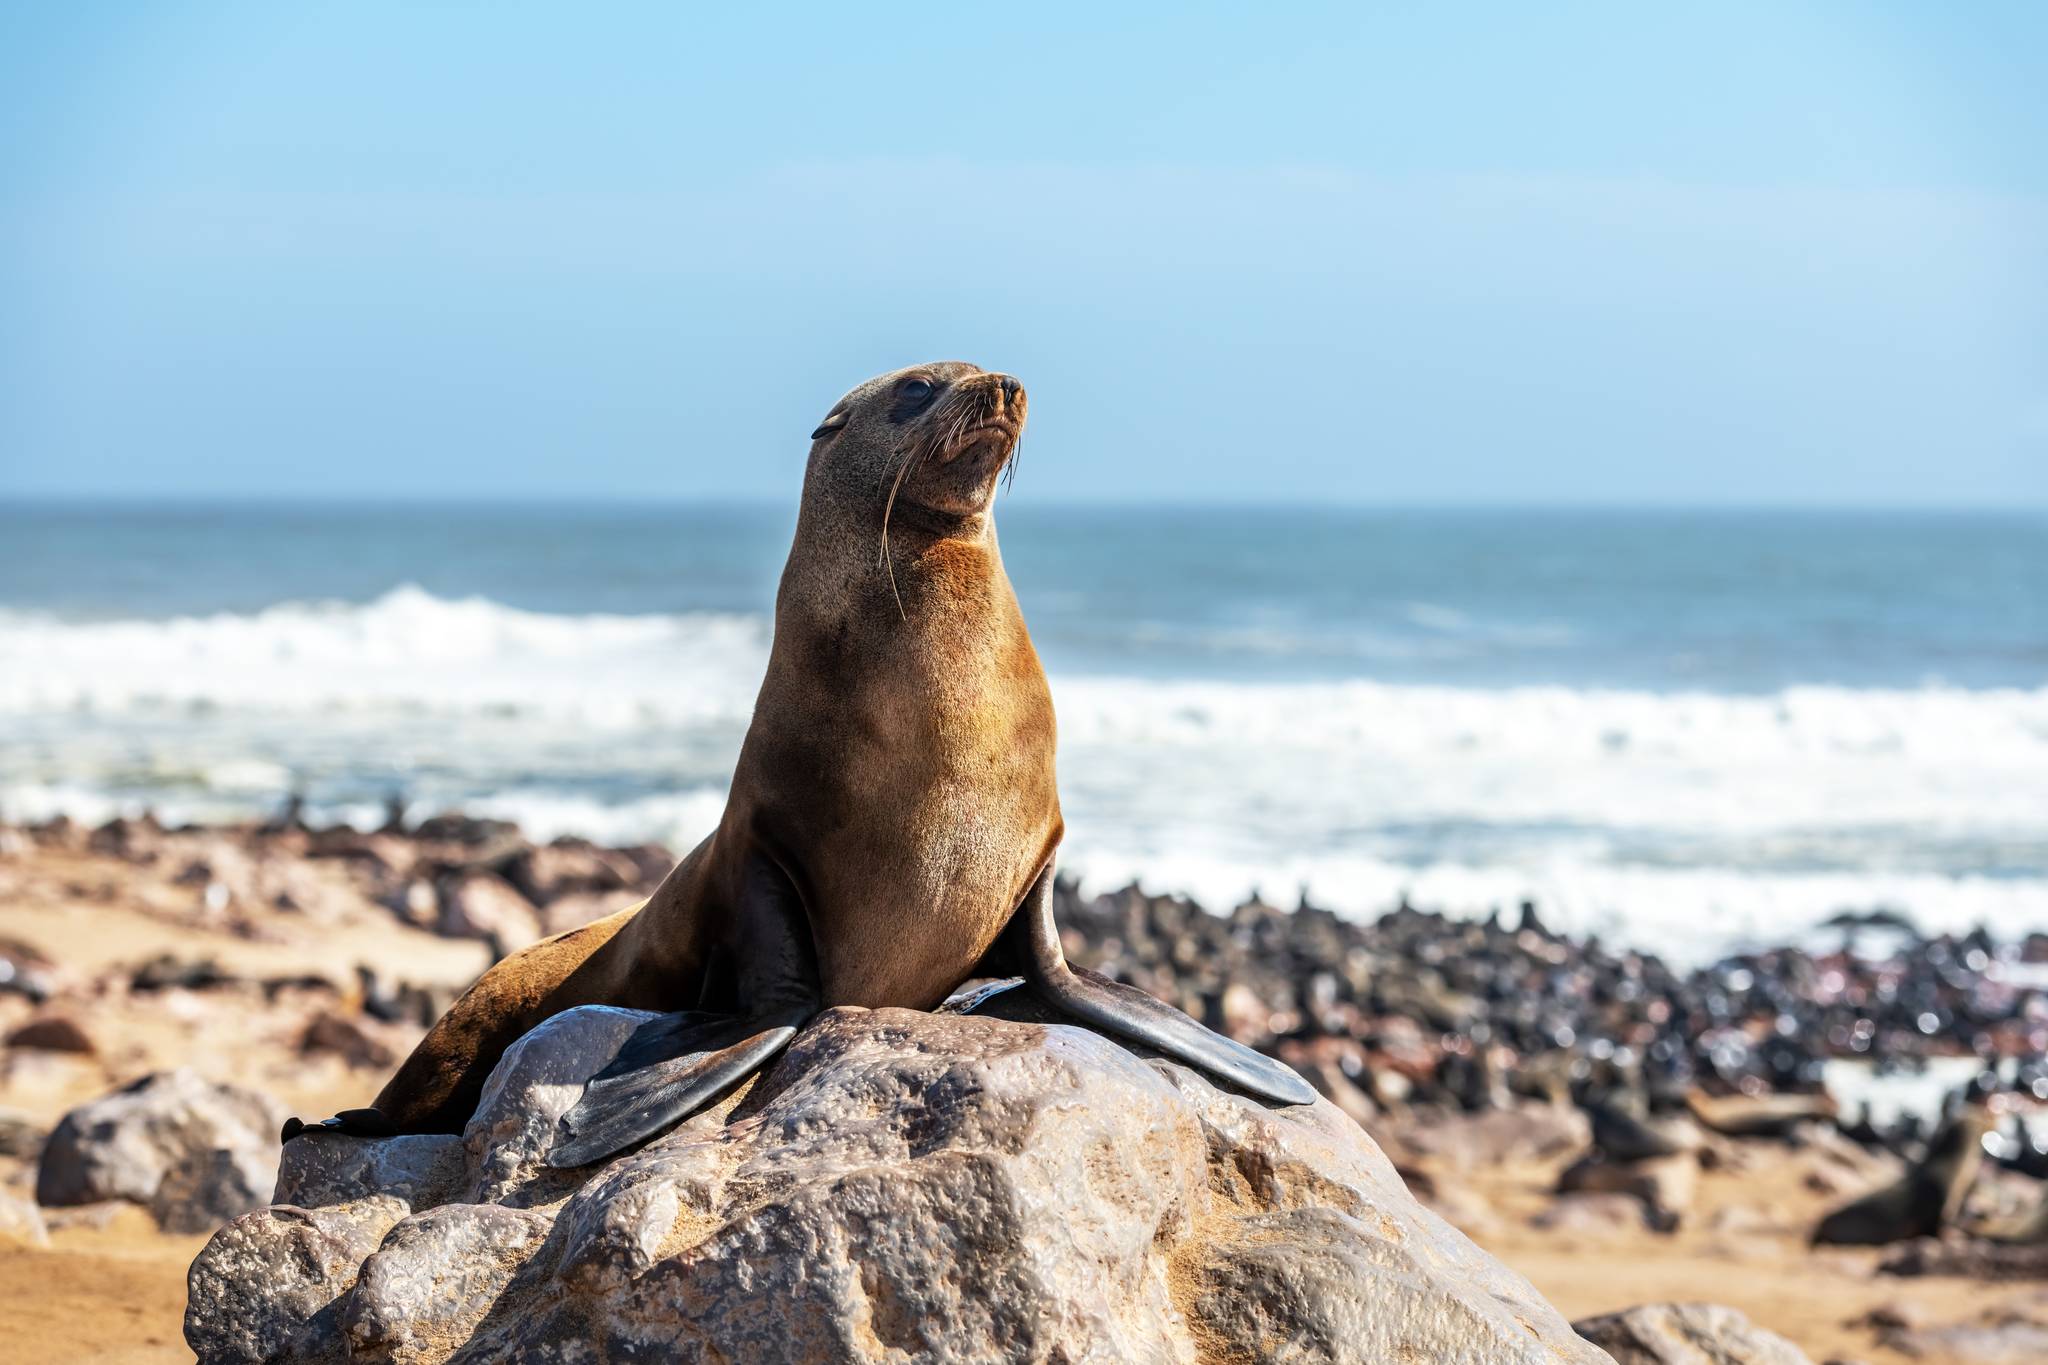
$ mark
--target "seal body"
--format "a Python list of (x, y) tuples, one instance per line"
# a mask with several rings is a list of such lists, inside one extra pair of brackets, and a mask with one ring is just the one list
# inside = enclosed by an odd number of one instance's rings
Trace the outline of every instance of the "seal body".
[(1300, 1077), (1132, 988), (1066, 966), (1051, 915), (1052, 862), (1063, 831), (1054, 773), (1055, 720), (1048, 686), (1002, 562), (990, 511), (999, 478), (1010, 468), (1027, 410), (1017, 379), (948, 361), (882, 375), (843, 396), (814, 432), (794, 541), (778, 589), (771, 656), (720, 824), (642, 904), (509, 956), (486, 973), (433, 1028), (374, 1102), (317, 1126), (356, 1135), (461, 1130), (502, 1052), (539, 1021), (576, 1005), (606, 1004), (669, 1012), (638, 1031), (562, 1121), (550, 1163), (581, 1165), (662, 1130), (765, 1065), (813, 1013), (828, 1005), (933, 1007), (965, 979), (1013, 974), (1069, 1016), (1188, 1061), (1256, 1095), (1293, 1104), (1315, 1098)]
[(1054, 768), (1055, 722), (1050, 692), (1001, 559), (989, 504), (1024, 423), (1026, 395), (1014, 379), (947, 362), (879, 377), (843, 397), (815, 438), (795, 537), (778, 589), (772, 651), (720, 824), (641, 905), (510, 955), (485, 974), (436, 1025), (374, 1103), (399, 1131), (459, 1130), (502, 1051), (539, 1020), (581, 1003), (652, 1009), (735, 1010), (749, 899), (763, 876), (784, 879), (806, 916), (822, 1004), (930, 1008), (973, 971), (1053, 854), (1062, 832)]

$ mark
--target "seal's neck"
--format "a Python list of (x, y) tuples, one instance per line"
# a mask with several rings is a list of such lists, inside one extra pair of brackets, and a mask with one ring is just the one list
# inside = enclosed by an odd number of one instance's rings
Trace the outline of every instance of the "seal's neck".
[(945, 629), (958, 627), (962, 618), (1012, 617), (1017, 612), (1014, 596), (1002, 564), (993, 517), (986, 510), (961, 517), (898, 501), (891, 514), (885, 543), (879, 510), (806, 497), (778, 594), (778, 621), (793, 619), (888, 631), (907, 623)]

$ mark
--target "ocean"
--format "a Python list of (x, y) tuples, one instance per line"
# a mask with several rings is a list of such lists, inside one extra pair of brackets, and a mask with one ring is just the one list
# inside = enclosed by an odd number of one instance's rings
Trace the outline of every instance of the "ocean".
[[(1065, 868), (1096, 888), (1138, 881), (1224, 909), (1251, 893), (1372, 915), (1402, 899), (1471, 915), (1533, 899), (1548, 922), (1692, 960), (1747, 944), (1791, 940), (1838, 910), (1898, 909), (1931, 929), (2048, 930), (2048, 518), (2040, 514), (1061, 508), (1019, 501), (998, 511), (1003, 555), (1050, 676), (1060, 721)], [(315, 818), (375, 822), (393, 792), (420, 814), (451, 807), (517, 819), (532, 832), (690, 845), (714, 824), (766, 656), (773, 594), (794, 507), (47, 504), (0, 506), (0, 815), (94, 819), (147, 807), (174, 821), (248, 815), (302, 792)]]

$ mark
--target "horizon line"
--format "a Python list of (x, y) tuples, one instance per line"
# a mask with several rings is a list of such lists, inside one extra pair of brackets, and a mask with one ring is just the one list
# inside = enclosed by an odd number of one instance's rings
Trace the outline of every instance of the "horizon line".
[[(2048, 516), (2048, 496), (2038, 500), (1782, 500), (1568, 499), (1550, 500), (1484, 499), (1361, 499), (1290, 497), (1072, 497), (1026, 497), (1025, 506), (1034, 511), (1150, 510), (1177, 511), (1611, 513), (1678, 513), (1991, 514), (2019, 518)], [(0, 510), (50, 508), (153, 510), (264, 508), (382, 510), (470, 508), (476, 510), (795, 510), (798, 500), (780, 495), (598, 494), (350, 494), (273, 492), (211, 493), (0, 492)]]

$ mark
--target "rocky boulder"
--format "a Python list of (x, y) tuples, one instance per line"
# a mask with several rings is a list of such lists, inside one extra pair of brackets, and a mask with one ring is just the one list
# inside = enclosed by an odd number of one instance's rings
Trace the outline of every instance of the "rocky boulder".
[(637, 1151), (579, 1171), (553, 1172), (540, 1164), (557, 1120), (648, 1014), (591, 1006), (550, 1019), (506, 1054), (464, 1135), (365, 1142), (318, 1134), (290, 1144), (274, 1204), (223, 1228), (192, 1266), (186, 1338), (202, 1362), (708, 1360), (905, 1361), (1428, 1361), (1499, 1365), (1605, 1361), (1526, 1283), (1417, 1203), (1372, 1141), (1330, 1104), (1274, 1111), (1081, 1028), (1032, 1020), (849, 1009), (828, 1010), (753, 1087)]
[(57, 1208), (120, 1199), (146, 1206), (165, 1230), (182, 1233), (206, 1231), (263, 1204), (278, 1172), (277, 1132), (285, 1116), (282, 1106), (260, 1093), (207, 1081), (187, 1068), (153, 1074), (67, 1113), (43, 1145), (37, 1173), (36, 1202)]

